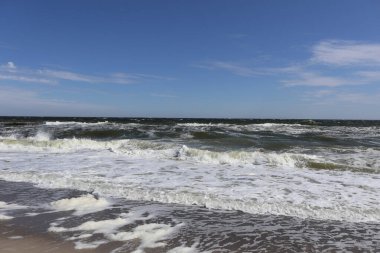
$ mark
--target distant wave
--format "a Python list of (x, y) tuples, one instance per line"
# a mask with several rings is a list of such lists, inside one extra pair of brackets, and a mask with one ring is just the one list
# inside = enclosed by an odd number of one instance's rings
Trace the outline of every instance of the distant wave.
[(109, 124), (109, 122), (108, 121), (100, 122), (94, 122), (96, 123), (89, 122), (85, 122), (67, 121), (48, 121), (44, 123), (46, 124), (44, 125), (49, 126), (54, 126), (71, 125), (78, 125), (85, 126), (100, 125)]

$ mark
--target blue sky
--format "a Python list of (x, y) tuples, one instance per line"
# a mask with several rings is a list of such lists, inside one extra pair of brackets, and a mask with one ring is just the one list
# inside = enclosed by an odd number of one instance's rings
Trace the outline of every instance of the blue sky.
[(165, 1), (147, 0), (103, 1), (94, 0), (64, 1), (36, 1), (2, 0), (0, 4), (0, 115), (160, 117), (305, 118), (380, 119), (380, 1), (321, 0), (317, 1), (290, 0), (286, 1), (201, 0), (185, 1), (179, 0)]

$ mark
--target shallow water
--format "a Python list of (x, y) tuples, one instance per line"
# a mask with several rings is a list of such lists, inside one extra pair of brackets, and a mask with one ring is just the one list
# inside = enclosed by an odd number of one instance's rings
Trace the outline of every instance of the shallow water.
[[(109, 249), (115, 252), (164, 252), (169, 252), (174, 249), (179, 250), (174, 252), (340, 252), (377, 252), (380, 248), (380, 223), (353, 223), (342, 221), (317, 220), (275, 215), (256, 215), (237, 211), (215, 210), (202, 207), (141, 201), (130, 201), (122, 199), (106, 199), (111, 204), (99, 209), (83, 213), (75, 211), (83, 210), (84, 198), (93, 201), (92, 205), (99, 207), (96, 203), (103, 198), (93, 198), (85, 192), (63, 189), (43, 189), (34, 187), (28, 183), (21, 183), (0, 181), (0, 199), (24, 207), (19, 209), (7, 209), (7, 214), (15, 218), (1, 222), (7, 224), (10, 228), (15, 227), (23, 230), (25, 234), (32, 234), (43, 235), (47, 233), (57, 235), (68, 241), (74, 242), (77, 248), (88, 248), (117, 242)], [(72, 211), (60, 209), (54, 204), (62, 200), (71, 202)], [(81, 204), (73, 204), (81, 198)]]

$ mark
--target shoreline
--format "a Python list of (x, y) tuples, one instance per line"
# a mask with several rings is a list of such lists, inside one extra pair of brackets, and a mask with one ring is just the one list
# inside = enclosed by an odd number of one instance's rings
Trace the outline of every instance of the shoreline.
[(74, 252), (89, 253), (98, 253), (109, 252), (116, 248), (120, 246), (120, 242), (119, 245), (114, 245), (117, 243), (113, 242), (108, 244), (102, 245), (94, 249), (75, 249), (75, 246), (73, 242), (63, 240), (63, 239), (48, 233), (44, 234), (33, 234), (23, 233), (11, 231), (7, 231), (6, 225), (0, 222), (0, 231), (1, 235), (0, 239), (1, 253), (46, 253), (50, 252), (61, 253), (70, 253)]
[[(7, 228), (7, 226), (4, 222), (0, 222), (0, 231), (1, 235), (0, 239), (1, 251), (3, 253), (41, 253), (50, 252), (65, 253), (76, 252), (73, 242), (69, 242), (55, 238), (51, 235), (47, 234), (44, 235), (40, 234), (31, 234), (23, 232), (20, 232), (20, 229), (11, 228)], [(82, 251), (91, 253), (96, 251)]]

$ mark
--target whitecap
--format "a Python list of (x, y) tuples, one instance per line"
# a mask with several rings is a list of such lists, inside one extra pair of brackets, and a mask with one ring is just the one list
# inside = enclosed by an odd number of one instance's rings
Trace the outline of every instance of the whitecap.
[(111, 206), (111, 202), (104, 198), (96, 198), (94, 195), (90, 194), (86, 194), (88, 195), (83, 195), (79, 197), (67, 199), (63, 199), (56, 201), (50, 203), (50, 207), (58, 211), (64, 211), (75, 210), (74, 215), (82, 215), (101, 211)]

